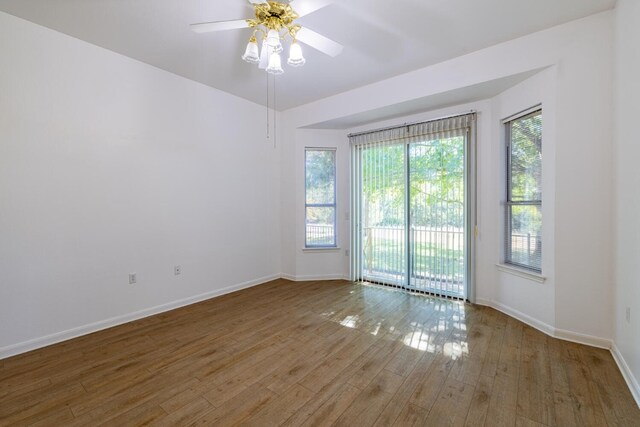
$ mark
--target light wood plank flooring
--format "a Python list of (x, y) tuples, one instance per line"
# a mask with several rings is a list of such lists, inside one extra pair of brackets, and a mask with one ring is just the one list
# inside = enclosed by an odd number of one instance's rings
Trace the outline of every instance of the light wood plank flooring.
[(207, 425), (302, 426), (323, 425), (352, 426), (640, 426), (640, 414), (609, 352), (553, 339), (493, 309), (341, 281), (296, 283), (280, 280), (144, 319), (0, 361), (0, 425), (94, 426), (99, 425)]

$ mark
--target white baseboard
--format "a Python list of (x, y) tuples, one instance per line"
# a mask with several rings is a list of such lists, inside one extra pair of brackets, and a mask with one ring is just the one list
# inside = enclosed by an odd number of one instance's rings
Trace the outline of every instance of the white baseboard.
[(44, 347), (129, 322), (199, 302), (243, 289), (255, 286), (280, 278), (295, 281), (330, 280), (349, 280), (348, 276), (338, 274), (328, 275), (295, 276), (283, 273), (267, 276), (198, 295), (174, 301), (168, 303), (100, 321), (63, 331), (0, 348), (0, 360), (6, 358)]
[(482, 299), (483, 298), (476, 298), (476, 304), (487, 306), (491, 307), (530, 326), (535, 328), (548, 335), (555, 336), (555, 328), (548, 324), (537, 319), (501, 303), (495, 301)]
[(594, 347), (601, 348), (607, 350), (611, 350), (612, 346), (612, 340), (610, 339), (599, 337), (578, 333), (561, 329), (555, 329), (555, 337), (567, 341), (588, 345)]
[(0, 348), (0, 360), (5, 358), (23, 353), (71, 339), (122, 324), (192, 304), (226, 294), (265, 283), (283, 277), (280, 273), (237, 284), (198, 295), (174, 301), (164, 304), (146, 309), (96, 322), (56, 333)]
[(491, 300), (477, 298), (476, 301), (477, 304), (491, 307), (512, 317), (552, 337), (572, 342), (610, 350), (613, 342), (609, 339), (578, 333), (557, 328), (501, 303)]
[(281, 278), (293, 281), (310, 281), (333, 280), (349, 280), (349, 276), (337, 274), (323, 275), (307, 275), (299, 276), (288, 274), (282, 273)]
[(615, 343), (614, 341), (611, 348), (611, 352), (634, 398), (638, 406), (640, 407), (640, 385), (630, 369), (624, 358)]
[(640, 386), (616, 345), (614, 341), (607, 339), (560, 329), (554, 327), (538, 320), (517, 310), (495, 301), (477, 298), (476, 303), (480, 305), (489, 306), (529, 325), (552, 337), (577, 343), (605, 349), (610, 351), (624, 378), (629, 388), (631, 393), (640, 408)]
[[(226, 294), (259, 285), (280, 278), (295, 281), (330, 280), (349, 280), (348, 276), (338, 275), (323, 275), (297, 276), (283, 273), (263, 277), (168, 303), (124, 315), (111, 318), (42, 337), (11, 345), (0, 348), (0, 360), (9, 357), (78, 337), (129, 322), (192, 304)], [(477, 304), (491, 307), (527, 324), (550, 336), (565, 340), (610, 350), (636, 402), (640, 407), (640, 386), (616, 345), (610, 340), (555, 328), (526, 314), (498, 302), (477, 298)]]

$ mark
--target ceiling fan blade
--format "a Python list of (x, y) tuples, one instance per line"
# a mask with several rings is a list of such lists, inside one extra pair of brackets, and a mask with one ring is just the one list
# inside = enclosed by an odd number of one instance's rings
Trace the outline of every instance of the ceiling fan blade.
[(339, 55), (343, 51), (343, 46), (336, 42), (310, 29), (303, 27), (297, 32), (296, 39), (332, 57)]
[(297, 14), (301, 17), (309, 14), (327, 6), (333, 3), (336, 0), (292, 0), (289, 4)]
[(205, 33), (209, 32), (229, 30), (234, 29), (246, 28), (249, 26), (246, 20), (242, 19), (240, 20), (222, 21), (190, 24), (190, 26), (193, 31), (197, 33)]

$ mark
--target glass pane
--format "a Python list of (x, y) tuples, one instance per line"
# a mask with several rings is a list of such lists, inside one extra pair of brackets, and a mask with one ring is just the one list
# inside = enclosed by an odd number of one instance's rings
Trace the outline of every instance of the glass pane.
[(362, 249), (363, 277), (368, 280), (391, 284), (406, 284), (406, 254), (405, 238), (406, 234), (405, 199), (405, 144), (369, 147), (362, 150), (362, 195)]
[(335, 150), (306, 150), (306, 204), (335, 204)]
[(306, 207), (306, 246), (335, 246), (335, 207)]
[(542, 114), (539, 112), (510, 122), (511, 176), (511, 188), (510, 201), (523, 201), (542, 200), (541, 179), (541, 170), (542, 155), (541, 151), (542, 135)]
[(449, 295), (464, 296), (465, 262), (465, 136), (457, 136), (418, 143), (412, 143), (409, 147), (411, 228), (410, 243), (411, 269), (410, 284), (420, 290)]
[(507, 255), (507, 261), (513, 263), (523, 265), (539, 271), (541, 270), (541, 259), (542, 241), (541, 230), (542, 218), (540, 205), (517, 205), (508, 207), (508, 212), (510, 228), (508, 231), (508, 238), (507, 247), (509, 252)]

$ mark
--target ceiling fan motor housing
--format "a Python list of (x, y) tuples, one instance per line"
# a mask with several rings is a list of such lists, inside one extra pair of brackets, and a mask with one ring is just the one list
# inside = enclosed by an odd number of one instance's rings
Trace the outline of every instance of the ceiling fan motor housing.
[(267, 3), (254, 4), (255, 14), (255, 19), (247, 20), (248, 25), (251, 27), (263, 26), (271, 30), (271, 29), (279, 31), (285, 27), (294, 39), (295, 35), (300, 28), (300, 26), (293, 23), (299, 16), (288, 3), (284, 3), (272, 1)]

